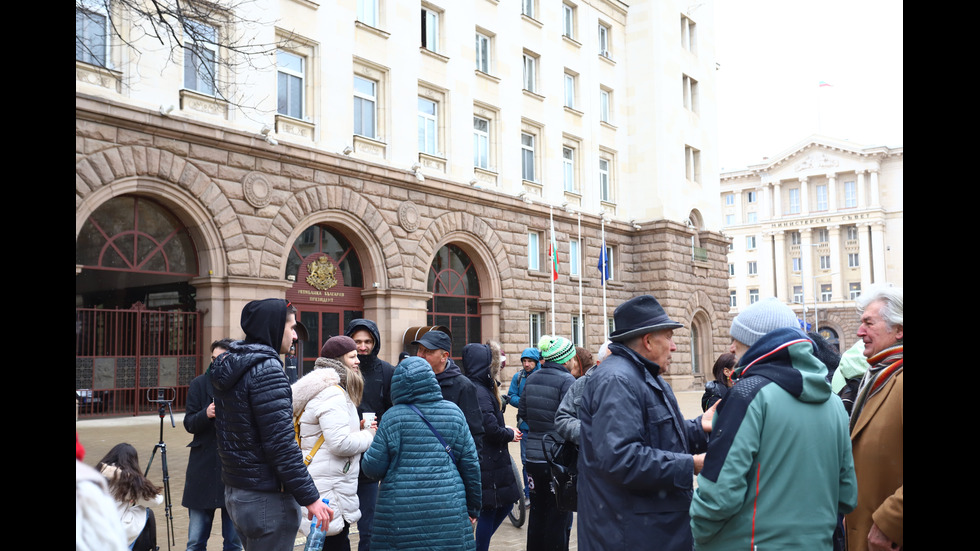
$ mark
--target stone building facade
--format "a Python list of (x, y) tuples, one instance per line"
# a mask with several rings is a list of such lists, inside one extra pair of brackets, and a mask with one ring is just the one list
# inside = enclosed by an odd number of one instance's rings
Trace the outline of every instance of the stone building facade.
[[(239, 314), (249, 300), (283, 296), (299, 307), (301, 321), (311, 330), (300, 365), (311, 364), (320, 343), (341, 331), (351, 317), (377, 321), (382, 336), (382, 359), (395, 362), (409, 328), (446, 324), (453, 332), (455, 357), (466, 342), (495, 339), (513, 356), (553, 329), (596, 351), (611, 323), (613, 308), (634, 295), (652, 292), (685, 328), (676, 333), (677, 352), (668, 375), (679, 390), (702, 383), (715, 357), (727, 349), (729, 320), (725, 255), (730, 241), (719, 232), (711, 72), (700, 70), (712, 66), (710, 11), (698, 19), (699, 55), (692, 55), (694, 18), (680, 4), (569, 4), (578, 40), (559, 34), (534, 46), (538, 62), (571, 47), (582, 59), (572, 91), (616, 91), (613, 114), (592, 112), (588, 101), (569, 108), (567, 97), (520, 89), (520, 75), (500, 59), (492, 69), (497, 83), (479, 71), (462, 76), (427, 75), (435, 64), (457, 62), (414, 49), (390, 48), (397, 40), (418, 40), (418, 32), (403, 37), (394, 28), (402, 3), (384, 3), (391, 32), (387, 37), (351, 17), (353, 38), (343, 54), (387, 70), (384, 133), (371, 138), (349, 131), (350, 120), (330, 112), (340, 102), (330, 96), (330, 79), (309, 83), (311, 110), (324, 116), (294, 121), (280, 114), (259, 132), (241, 105), (208, 111), (179, 75), (160, 72), (159, 82), (141, 83), (126, 73), (125, 52), (109, 48), (114, 68), (76, 59), (76, 387), (118, 402), (136, 386), (135, 409), (153, 407), (140, 390), (175, 386), (178, 407), (188, 382), (206, 367), (207, 344), (224, 337), (240, 338)], [(679, 33), (676, 56), (701, 83), (684, 76), (687, 96), (628, 63), (628, 53)], [(416, 99), (431, 98), (420, 82), (439, 81), (441, 150), (431, 154), (415, 149)], [(499, 137), (490, 140), (497, 166), (474, 166), (469, 111), (493, 115)], [(519, 28), (554, 29), (562, 19), (550, 6), (533, 17), (518, 15), (518, 28), (501, 24), (493, 35), (498, 55), (523, 40)], [(649, 83), (650, 92), (677, 104), (666, 111), (685, 113), (660, 127), (649, 120), (669, 120), (653, 111), (628, 118), (636, 89)], [(290, 0), (269, 3), (296, 20), (311, 9), (321, 19), (337, 19), (330, 7)], [(521, 161), (522, 138), (533, 130), (537, 145), (534, 159), (541, 171), (529, 178)], [(459, 14), (451, 4), (440, 8), (443, 17), (479, 19), (479, 11), (501, 11), (506, 2), (474, 2), (474, 13)], [(605, 242), (613, 273), (604, 298), (596, 263)], [(548, 250), (553, 222), (560, 269), (552, 287)], [(597, 58), (590, 41), (597, 21), (611, 36)], [(454, 29), (440, 38), (441, 57), (457, 49)], [(156, 312), (187, 312), (190, 317), (138, 318)], [(660, 60), (644, 60), (660, 74), (676, 67)], [(502, 88), (516, 78), (517, 96), (483, 90)], [(400, 73), (400, 56), (422, 57)], [(408, 114), (395, 101), (406, 94)], [(312, 46), (311, 63), (324, 52)]]

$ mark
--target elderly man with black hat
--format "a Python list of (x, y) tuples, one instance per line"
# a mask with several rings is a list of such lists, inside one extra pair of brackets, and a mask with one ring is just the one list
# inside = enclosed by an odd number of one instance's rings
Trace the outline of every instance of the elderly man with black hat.
[(450, 357), (452, 343), (448, 334), (438, 330), (430, 330), (418, 340), (411, 343), (418, 346), (417, 356), (425, 359), (434, 372), (444, 399), (456, 404), (464, 414), (479, 456), (482, 450), (484, 432), (483, 419), (479, 404), (476, 387), (462, 372), (460, 368)]
[(669, 318), (661, 305), (652, 295), (642, 295), (625, 302), (614, 311), (615, 330), (610, 336), (609, 354), (585, 386), (579, 413), (581, 422), (578, 491), (578, 547), (582, 551), (620, 549), (692, 550), (693, 545), (689, 514), (694, 478), (703, 465), (713, 408), (695, 420), (684, 420), (670, 385), (660, 376), (668, 367), (674, 350), (673, 331), (684, 326)]

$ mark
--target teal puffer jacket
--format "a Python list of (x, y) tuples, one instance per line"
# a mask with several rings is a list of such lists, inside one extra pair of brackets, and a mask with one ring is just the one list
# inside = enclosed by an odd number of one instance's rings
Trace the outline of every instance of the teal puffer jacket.
[[(391, 388), (393, 407), (386, 412), (372, 444), (361, 460), (361, 469), (366, 476), (381, 481), (372, 538), (372, 550), (400, 549), (455, 550), (474, 550), (475, 542), (469, 517), (478, 517), (481, 509), (481, 475), (476, 449), (465, 418), (456, 404), (443, 400), (438, 383), (429, 365), (422, 358), (412, 357), (403, 361), (394, 371)], [(442, 436), (452, 450), (458, 462), (457, 466), (424, 421), (409, 406), (414, 404)]]

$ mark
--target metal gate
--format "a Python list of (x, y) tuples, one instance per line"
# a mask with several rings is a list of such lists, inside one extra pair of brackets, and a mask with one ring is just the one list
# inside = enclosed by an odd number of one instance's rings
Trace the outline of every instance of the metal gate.
[(127, 310), (76, 308), (76, 396), (81, 416), (136, 415), (159, 411), (158, 399), (172, 400), (173, 411), (184, 411), (189, 383), (200, 371), (202, 331), (199, 312), (166, 311), (149, 310), (140, 302)]

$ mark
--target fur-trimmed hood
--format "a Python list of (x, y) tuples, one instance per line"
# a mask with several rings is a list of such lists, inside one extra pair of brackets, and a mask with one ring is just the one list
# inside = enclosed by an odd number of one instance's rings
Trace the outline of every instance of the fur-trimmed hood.
[[(339, 385), (340, 381), (340, 377), (337, 371), (334, 367), (320, 367), (309, 373), (304, 376), (292, 385), (293, 407), (293, 415), (295, 416), (305, 409), (310, 400), (314, 398), (322, 391), (330, 386)], [(335, 360), (327, 360), (330, 362), (340, 363)]]
[(501, 349), (500, 344), (494, 341), (489, 341), (487, 345), (476, 343), (467, 344), (464, 348), (462, 356), (468, 378), (477, 384), (495, 390), (497, 384), (497, 378), (501, 365)]

